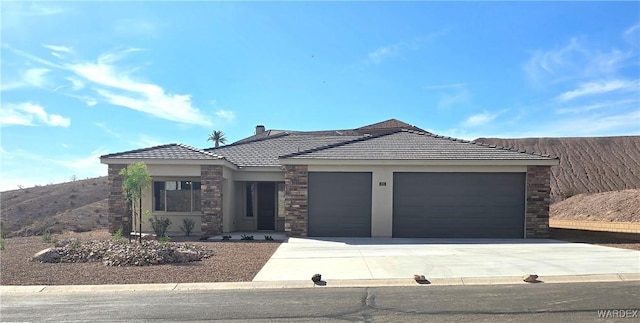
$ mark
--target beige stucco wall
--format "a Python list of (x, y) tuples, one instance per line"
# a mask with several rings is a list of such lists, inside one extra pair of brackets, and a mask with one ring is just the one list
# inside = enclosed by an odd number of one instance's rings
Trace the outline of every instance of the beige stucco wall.
[[(195, 220), (195, 224), (192, 235), (201, 235), (201, 215), (200, 211), (191, 213), (187, 212), (165, 212), (153, 211), (153, 188), (151, 186), (143, 192), (143, 214), (148, 210), (150, 215), (143, 215), (142, 222), (143, 233), (154, 233), (149, 221), (150, 216), (167, 217), (172, 222), (167, 231), (168, 236), (183, 236), (184, 232), (180, 228), (183, 223), (183, 219), (188, 218)], [(199, 165), (152, 165), (147, 165), (147, 169), (153, 181), (172, 180), (187, 180), (200, 181), (201, 169)], [(233, 217), (236, 213), (235, 196), (234, 192), (235, 185), (233, 181), (234, 171), (224, 166), (223, 171), (223, 178), (225, 178), (223, 185), (223, 227), (226, 232), (235, 231), (235, 222)], [(137, 230), (137, 218), (135, 221)]]
[(308, 172), (372, 172), (372, 208), (371, 231), (372, 237), (392, 237), (393, 211), (393, 173), (396, 172), (519, 172), (523, 173), (527, 171), (527, 166), (458, 166), (454, 165), (450, 166), (445, 165), (433, 166), (362, 166), (348, 165), (336, 166), (308, 165)]

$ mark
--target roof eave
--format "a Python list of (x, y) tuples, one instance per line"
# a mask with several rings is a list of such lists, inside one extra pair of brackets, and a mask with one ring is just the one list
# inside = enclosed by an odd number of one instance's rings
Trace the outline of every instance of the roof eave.
[(421, 166), (452, 165), (486, 166), (490, 165), (503, 166), (511, 165), (522, 166), (554, 166), (559, 164), (559, 159), (535, 159), (513, 160), (464, 160), (460, 159), (456, 160), (420, 160), (378, 159), (374, 160), (368, 159), (322, 159), (300, 158), (281, 158), (279, 161), (281, 165), (382, 165), (386, 166), (393, 165)]
[(221, 165), (235, 170), (239, 168), (232, 163), (225, 159), (176, 159), (154, 158), (115, 158), (101, 157), (99, 161), (103, 164), (122, 164), (127, 165), (132, 164), (138, 162), (143, 162), (149, 165)]

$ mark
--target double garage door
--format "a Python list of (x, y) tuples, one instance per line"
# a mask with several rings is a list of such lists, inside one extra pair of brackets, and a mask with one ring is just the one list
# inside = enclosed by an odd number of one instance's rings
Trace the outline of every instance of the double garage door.
[[(428, 238), (520, 238), (524, 237), (525, 173), (393, 173), (393, 237)], [(346, 237), (367, 237), (371, 236), (372, 184), (372, 173), (347, 173), (309, 172), (308, 236)]]

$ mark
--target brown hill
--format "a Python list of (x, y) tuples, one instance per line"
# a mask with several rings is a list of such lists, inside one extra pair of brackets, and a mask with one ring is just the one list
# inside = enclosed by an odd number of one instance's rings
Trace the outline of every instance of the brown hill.
[(550, 205), (550, 216), (555, 219), (564, 220), (597, 221), (628, 222), (640, 222), (640, 189), (632, 189), (630, 190), (615, 191), (591, 194), (580, 194), (554, 204)]
[(640, 188), (640, 136), (621, 136), (617, 137), (552, 138), (531, 138), (515, 139), (479, 138), (474, 141), (488, 144), (524, 150), (531, 152), (560, 156), (560, 165), (552, 168), (551, 186), (552, 190), (552, 201), (559, 201), (580, 193), (595, 193)]
[(45, 231), (58, 232), (63, 230), (84, 231), (107, 227), (107, 208), (108, 188), (106, 176), (58, 184), (52, 184), (2, 192), (0, 196), (2, 223), (1, 227), (3, 235), (11, 236), (16, 235), (28, 235), (39, 234)]

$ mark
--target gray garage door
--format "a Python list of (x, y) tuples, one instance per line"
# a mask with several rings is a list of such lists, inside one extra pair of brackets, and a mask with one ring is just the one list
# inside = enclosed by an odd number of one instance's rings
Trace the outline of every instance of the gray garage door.
[(316, 172), (310, 172), (308, 179), (308, 236), (339, 237), (369, 237), (371, 233), (371, 198), (372, 194), (371, 185), (371, 173)]
[(394, 173), (393, 194), (393, 237), (497, 238), (524, 238), (525, 189), (525, 173)]

